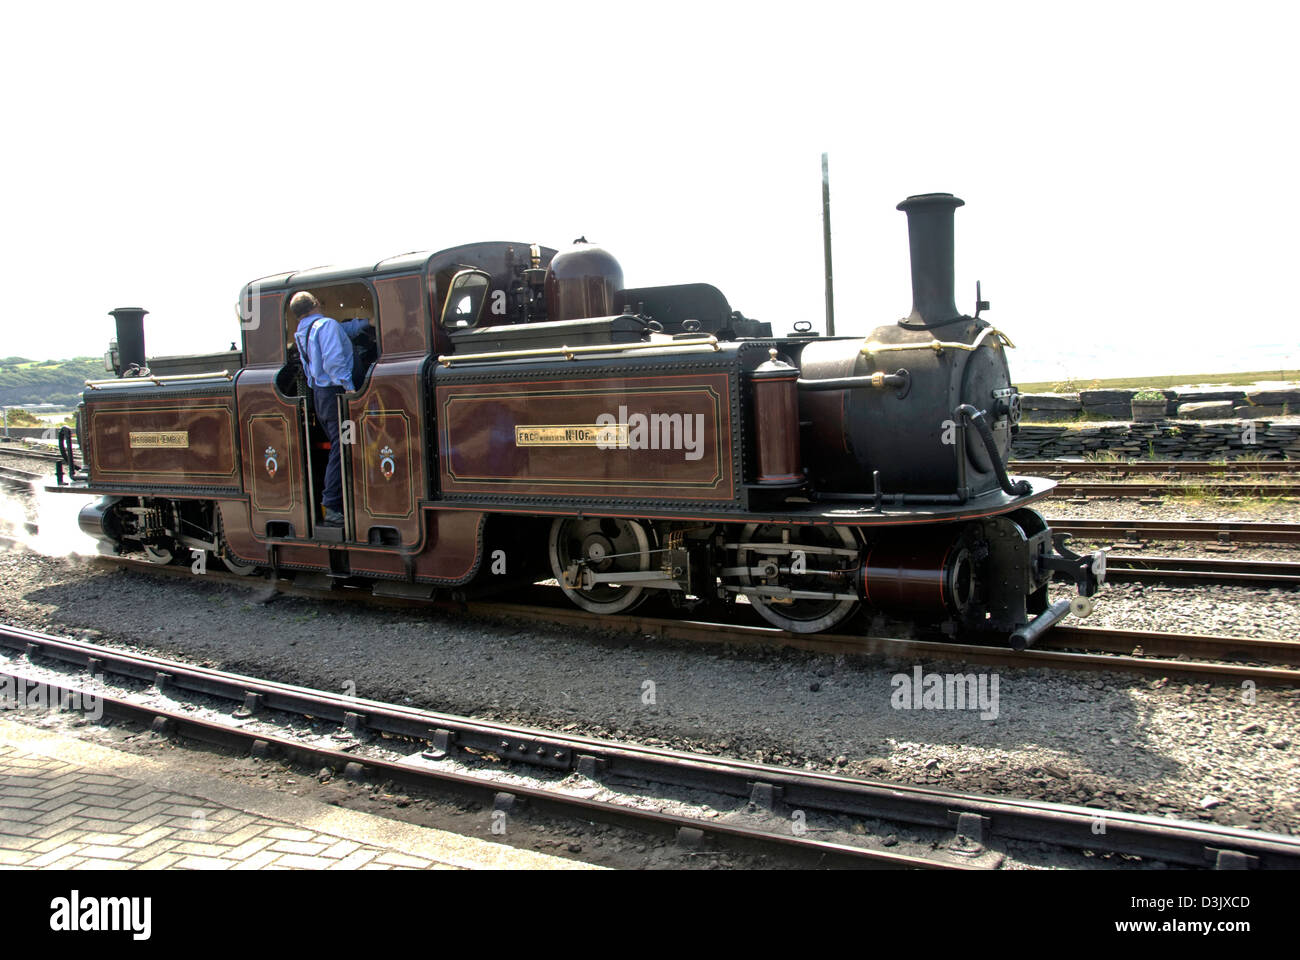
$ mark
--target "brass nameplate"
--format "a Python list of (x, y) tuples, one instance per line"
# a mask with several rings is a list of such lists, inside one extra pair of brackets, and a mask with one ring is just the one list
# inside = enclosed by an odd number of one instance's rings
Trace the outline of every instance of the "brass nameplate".
[(611, 448), (628, 446), (628, 425), (615, 423), (606, 425), (539, 425), (515, 426), (516, 446), (599, 446)]
[(178, 448), (187, 449), (189, 446), (188, 431), (150, 432), (134, 432), (129, 433), (129, 444), (131, 448)]

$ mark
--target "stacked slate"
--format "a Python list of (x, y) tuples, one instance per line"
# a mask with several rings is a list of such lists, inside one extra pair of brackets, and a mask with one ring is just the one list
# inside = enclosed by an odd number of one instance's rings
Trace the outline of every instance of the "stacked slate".
[(1257, 427), (1257, 446), (1266, 446), (1270, 449), (1275, 448), (1285, 453), (1289, 459), (1300, 459), (1300, 422), (1290, 420), (1283, 422), (1261, 422)]
[(1022, 425), (1013, 442), (1012, 457), (1016, 459), (1069, 459), (1105, 451), (1126, 459), (1191, 460), (1230, 459), (1243, 454), (1278, 459), (1300, 459), (1300, 421), (1251, 421), (1254, 438), (1242, 421), (1210, 422), (1185, 421), (1176, 423), (1090, 424), (1084, 427)]
[(1136, 391), (1129, 389), (1099, 389), (1080, 391), (1078, 395), (1083, 411), (1090, 415), (1128, 421), (1131, 416), (1131, 398)]
[(1284, 411), (1288, 414), (1300, 414), (1300, 388), (1262, 388), (1247, 391), (1245, 404), (1249, 406)]
[(1236, 415), (1253, 420), (1275, 416), (1288, 416), (1300, 413), (1300, 389), (1293, 388), (1262, 388), (1245, 392), (1245, 403), (1235, 408)]
[(1075, 419), (1082, 409), (1082, 404), (1077, 395), (1067, 394), (1045, 393), (1041, 394), (1021, 394), (1022, 415), (1024, 419), (1042, 422), (1069, 420)]
[(1239, 403), (1245, 400), (1246, 395), (1244, 389), (1231, 387), (1207, 387), (1205, 388), (1178, 388), (1171, 390), (1179, 404), (1218, 401), (1231, 401)]
[(1181, 418), (1201, 419), (1232, 418), (1234, 407), (1246, 403), (1246, 395), (1243, 389), (1228, 387), (1212, 387), (1208, 388), (1179, 388), (1166, 392), (1166, 397), (1173, 393), (1171, 414)]
[(1291, 405), (1286, 404), (1268, 405), (1240, 406), (1234, 407), (1233, 413), (1236, 418), (1243, 419), (1255, 419), (1280, 417), (1287, 414)]
[(1205, 420), (1230, 418), (1234, 416), (1235, 403), (1230, 400), (1214, 401), (1180, 402), (1178, 406), (1178, 417), (1183, 418)]
[[(1167, 416), (1188, 419), (1256, 419), (1300, 415), (1300, 388), (1279, 385), (1275, 387), (1264, 387), (1248, 390), (1231, 387), (1169, 388), (1159, 391), (1165, 395)], [(1093, 419), (1106, 418), (1127, 422), (1131, 417), (1131, 400), (1136, 391), (1129, 389), (1097, 389), (1081, 391), (1077, 394), (1057, 393), (1021, 394), (1021, 404), (1025, 419), (1037, 422), (1075, 421), (1082, 412)]]

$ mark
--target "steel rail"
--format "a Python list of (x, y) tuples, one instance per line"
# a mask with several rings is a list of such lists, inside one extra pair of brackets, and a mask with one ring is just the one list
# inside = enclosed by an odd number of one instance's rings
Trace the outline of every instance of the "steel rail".
[(1167, 474), (1173, 476), (1180, 474), (1224, 473), (1229, 474), (1300, 473), (1300, 460), (1238, 461), (1217, 462), (1211, 461), (1080, 461), (1058, 460), (1013, 460), (1008, 465), (1008, 470), (1036, 476), (1060, 474), (1097, 473), (1132, 474)]
[[(1143, 630), (1066, 625), (1059, 625), (1039, 642), (1042, 647), (1054, 650), (1080, 649), (1127, 654), (1145, 657), (1176, 657), (1192, 655), (1208, 659), (1231, 660), (1238, 659), (1279, 666), (1300, 667), (1300, 643), (1293, 641), (1270, 640), (1256, 638), (1190, 634)], [(1235, 664), (1220, 664), (1223, 675), (1232, 679), (1238, 679), (1240, 667)], [(1285, 671), (1300, 680), (1300, 670)], [(1182, 665), (1188, 661), (1173, 661)]]
[[(1141, 814), (1027, 800), (998, 798), (880, 782), (580, 736), (445, 714), (253, 678), (13, 627), (0, 627), (0, 645), (21, 650), (31, 660), (44, 656), (85, 668), (92, 675), (111, 673), (149, 680), (159, 689), (192, 691), (243, 703), (245, 715), (261, 710), (279, 710), (338, 722), (355, 731), (370, 731), (431, 743), (427, 764), (398, 763), (313, 746), (117, 699), (115, 709), (128, 710), (162, 732), (174, 730), (272, 743), (287, 752), (341, 764), (347, 776), (435, 777), (439, 783), (522, 796), (542, 804), (557, 803), (582, 811), (584, 817), (641, 815), (645, 811), (569, 797), (552, 790), (501, 785), (473, 777), (435, 770), (437, 760), (463, 748), (598, 779), (616, 776), (697, 788), (789, 806), (959, 830), (966, 835), (1051, 843), (1077, 849), (1103, 850), (1185, 864), (1290, 869), (1300, 867), (1300, 838), (1216, 825), (1173, 820)], [(760, 842), (776, 836), (786, 849), (803, 848), (824, 856), (879, 857), (878, 852), (780, 835), (696, 819), (656, 813), (663, 827)]]
[(25, 488), (32, 487), (43, 481), (44, 478), (42, 474), (11, 467), (4, 465), (0, 465), (0, 482), (8, 486), (18, 488)]
[(1273, 587), (1290, 587), (1300, 585), (1300, 562), (1223, 559), (1218, 558), (1116, 555), (1112, 553), (1107, 556), (1107, 578), (1108, 582), (1125, 581), (1178, 581), (1200, 583), (1242, 584)]
[[(820, 867), (838, 867), (949, 870), (978, 869), (972, 865), (841, 844), (793, 834), (788, 835), (741, 824), (724, 823), (617, 803), (583, 798), (554, 789), (502, 783), (482, 777), (437, 768), (435, 760), (425, 763), (370, 757), (252, 730), (95, 692), (106, 716), (142, 724), (161, 734), (239, 749), (256, 756), (280, 756), (291, 762), (330, 767), (352, 780), (381, 779), (476, 799), (496, 808), (504, 799), (512, 810), (517, 805), (572, 819), (612, 824), (649, 834), (673, 837), (683, 846), (694, 847), (707, 838), (722, 848), (742, 852), (775, 854)], [(0, 676), (31, 683), (47, 683), (54, 703), (66, 697), (84, 704), (91, 692), (73, 685), (49, 683), (0, 665)]]
[[(949, 641), (834, 634), (799, 635), (773, 628), (641, 617), (634, 614), (599, 618), (578, 610), (510, 604), (469, 604), (468, 612), (500, 617), (518, 617), (671, 639), (794, 648), (837, 654), (880, 655), (898, 659), (928, 658), (1007, 667), (1126, 672), (1158, 677), (1174, 676), (1198, 680), (1223, 680), (1236, 684), (1249, 680), (1261, 686), (1300, 686), (1300, 668), (1172, 659), (1146, 655), (1161, 651), (1172, 658), (1192, 652), (1204, 656), (1233, 656), (1279, 663), (1300, 664), (1300, 646), (1282, 641), (1265, 641), (1225, 637), (1203, 637), (1140, 631), (1113, 631), (1096, 628), (1056, 626), (1033, 647), (1019, 652), (1003, 647)], [(1073, 646), (1112, 651), (1103, 653), (1077, 652)], [(1143, 654), (1133, 653), (1140, 646)]]
[(1300, 523), (1208, 520), (1121, 520), (1070, 518), (1051, 518), (1046, 521), (1055, 533), (1066, 533), (1081, 539), (1108, 538), (1120, 535), (1138, 539), (1197, 541), (1268, 543), (1300, 543)]
[[(22, 445), (15, 445), (12, 441), (7, 443), (0, 443), (0, 455), (40, 461), (57, 462), (64, 458), (52, 451), (38, 449)], [(74, 452), (79, 459), (80, 455), (79, 448), (74, 446)]]
[(1207, 490), (1217, 494), (1238, 496), (1253, 495), (1266, 495), (1292, 497), (1300, 494), (1300, 483), (1263, 480), (1254, 482), (1207, 480), (1172, 482), (1146, 482), (1128, 481), (1114, 482), (1059, 480), (1050, 495), (1057, 498), (1064, 496), (1085, 496), (1123, 498), (1200, 494)]
[[(286, 595), (308, 599), (355, 600), (372, 605), (446, 609), (468, 615), (609, 631), (677, 641), (794, 649), (838, 655), (875, 655), (896, 658), (928, 658), (998, 666), (1128, 672), (1146, 676), (1225, 680), (1235, 684), (1250, 680), (1261, 686), (1300, 686), (1300, 671), (1284, 665), (1300, 665), (1300, 643), (1219, 636), (1206, 636), (1057, 625), (1029, 649), (1018, 652), (1007, 647), (950, 641), (847, 634), (794, 634), (763, 624), (726, 623), (625, 613), (613, 616), (595, 615), (571, 606), (555, 588), (537, 587), (531, 593), (535, 602), (446, 601), (373, 595), (362, 588), (336, 585), (324, 589), (279, 579), (267, 585)], [(96, 559), (109, 565), (185, 580), (195, 579), (187, 567), (104, 557)], [(1193, 652), (1203, 656), (1253, 660), (1274, 666), (1159, 658), (1185, 656)], [(205, 578), (232, 585), (250, 586), (249, 578), (210, 569)], [(1075, 647), (1106, 651), (1101, 653), (1079, 652)]]

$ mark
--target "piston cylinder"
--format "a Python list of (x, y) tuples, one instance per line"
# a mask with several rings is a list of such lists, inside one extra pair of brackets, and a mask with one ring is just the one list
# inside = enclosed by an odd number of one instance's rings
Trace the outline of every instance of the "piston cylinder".
[(78, 516), (78, 525), (82, 532), (91, 537), (104, 542), (114, 544), (119, 543), (122, 533), (121, 523), (114, 508), (121, 499), (117, 497), (105, 497), (83, 506)]
[(917, 616), (963, 614), (974, 598), (975, 570), (970, 553), (959, 537), (951, 529), (890, 537), (868, 544), (859, 572), (859, 593), (867, 605), (883, 611)]

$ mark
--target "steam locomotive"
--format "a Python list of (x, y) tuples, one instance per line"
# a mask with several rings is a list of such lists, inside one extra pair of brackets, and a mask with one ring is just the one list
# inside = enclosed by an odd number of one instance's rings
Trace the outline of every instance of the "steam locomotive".
[[(1012, 341), (983, 318), (959, 313), (953, 291), (953, 222), (960, 199), (943, 193), (907, 197), (913, 300), (911, 314), (864, 337), (819, 337), (805, 320), (785, 336), (733, 309), (718, 288), (702, 283), (626, 288), (619, 263), (601, 247), (579, 241), (563, 252), (529, 243), (486, 242), (397, 257), (362, 267), (279, 274), (248, 283), (239, 298), (242, 349), (227, 369), (170, 374), (145, 362), (142, 309), (117, 308), (116, 378), (87, 382), (76, 423), (83, 465), (73, 459), (70, 434), (55, 491), (100, 496), (81, 511), (80, 526), (111, 549), (166, 564), (202, 554), (241, 574), (303, 572), (370, 586), (379, 594), (483, 596), (553, 577), (573, 604), (597, 614), (617, 614), (653, 596), (678, 606), (747, 604), (769, 624), (798, 634), (836, 629), (863, 611), (907, 620), (953, 637), (992, 635), (1022, 649), (1070, 612), (1086, 616), (1105, 573), (1105, 554), (1072, 554), (1031, 506), (1055, 485), (1045, 479), (1009, 477), (1004, 466), (1021, 411), (1005, 358)], [(314, 293), (328, 316), (369, 320), (376, 354), (350, 393), (339, 396), (344, 502), (342, 527), (322, 524), (318, 499), (329, 443), (316, 419), (298, 360), (287, 303), (301, 289)], [(1052, 579), (1074, 581), (1077, 596), (1048, 603)]]

